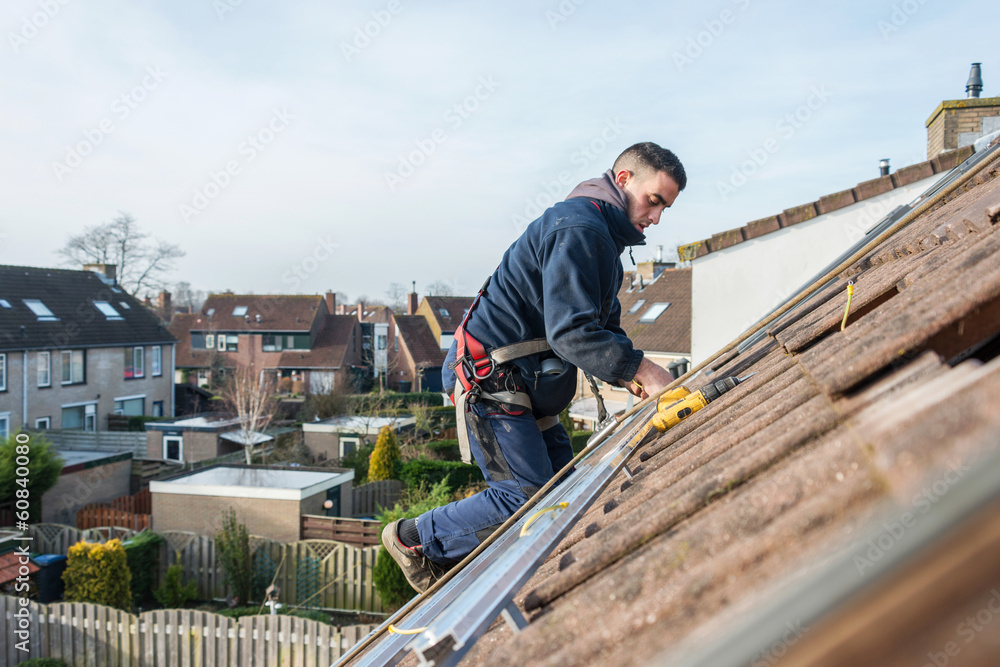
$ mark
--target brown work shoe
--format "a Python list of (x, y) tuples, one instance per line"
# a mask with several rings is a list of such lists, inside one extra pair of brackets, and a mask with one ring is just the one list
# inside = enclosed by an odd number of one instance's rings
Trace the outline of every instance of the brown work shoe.
[(399, 538), (397, 530), (400, 519), (387, 525), (381, 535), (382, 544), (400, 567), (410, 585), (419, 593), (423, 593), (450, 568), (436, 563), (425, 557), (420, 546), (414, 547), (406, 547)]

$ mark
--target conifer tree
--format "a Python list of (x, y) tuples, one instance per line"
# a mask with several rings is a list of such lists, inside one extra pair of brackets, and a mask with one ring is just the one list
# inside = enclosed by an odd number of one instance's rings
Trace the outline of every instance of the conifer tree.
[(368, 479), (372, 481), (386, 480), (395, 478), (396, 463), (400, 460), (401, 456), (395, 432), (390, 426), (385, 426), (381, 430), (371, 457)]

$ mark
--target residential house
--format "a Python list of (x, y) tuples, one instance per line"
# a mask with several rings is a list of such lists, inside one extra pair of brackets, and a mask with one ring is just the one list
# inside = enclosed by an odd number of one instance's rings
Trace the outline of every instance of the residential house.
[(205, 386), (218, 379), (213, 377), (238, 364), (250, 365), (273, 374), (278, 381), (286, 379), (293, 390), (321, 393), (351, 386), (355, 373), (365, 374), (360, 323), (356, 317), (330, 314), (335, 312), (335, 296), (329, 291), (325, 297), (308, 295), (239, 295), (228, 293), (210, 295), (198, 313), (174, 315), (169, 329), (178, 337), (178, 381)]
[(441, 350), (448, 351), (451, 346), (454, 332), (462, 322), (468, 310), (473, 304), (475, 297), (425, 296), (414, 314), (424, 316)]
[(106, 430), (109, 414), (172, 416), (174, 409), (173, 388), (176, 339), (143, 304), (117, 285), (115, 265), (91, 265), (82, 270), (11, 266), (0, 266), (0, 437), (16, 428)]
[(303, 423), (302, 427), (305, 446), (313, 457), (318, 460), (339, 459), (349, 455), (361, 447), (374, 444), (383, 427), (391, 427), (396, 433), (415, 426), (416, 420), (412, 415), (401, 415), (394, 417), (383, 417), (372, 415), (348, 415), (328, 418), (323, 420)]
[(394, 316), (396, 335), (396, 370), (400, 391), (430, 391), (439, 392), (443, 391), (441, 373), (446, 352), (439, 347), (440, 339), (435, 337), (425, 317), (411, 314)]
[(750, 222), (678, 249), (682, 260), (691, 260), (694, 310), (692, 318), (692, 361), (700, 362), (785, 301), (794, 292), (862, 238), (905, 214), (915, 200), (933, 193), (935, 184), (973, 153), (972, 143), (985, 133), (1000, 131), (1000, 97), (941, 102), (927, 121), (928, 141), (927, 160), (889, 173), (888, 160), (883, 160), (880, 177), (787, 209), (778, 214)]
[[(146, 424), (146, 455), (147, 459), (170, 461), (181, 463), (189, 463), (210, 459), (244, 450), (244, 438), (239, 419), (225, 414), (210, 412), (191, 416)], [(272, 436), (254, 431), (251, 436), (256, 445), (273, 440)]]

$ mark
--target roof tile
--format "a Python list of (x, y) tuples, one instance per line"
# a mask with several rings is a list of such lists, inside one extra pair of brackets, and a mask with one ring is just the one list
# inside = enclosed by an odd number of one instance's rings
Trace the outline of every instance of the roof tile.
[(817, 216), (816, 204), (812, 202), (791, 208), (786, 209), (778, 216), (782, 227), (786, 227), (806, 221)]
[(749, 222), (744, 228), (744, 237), (748, 240), (776, 231), (782, 226), (777, 215)]
[(929, 177), (933, 176), (934, 172), (930, 161), (926, 161), (920, 163), (901, 168), (891, 175), (894, 187), (901, 187)]
[(725, 231), (720, 233), (714, 234), (708, 242), (712, 252), (716, 252), (743, 242), (745, 240), (742, 227)]
[(827, 195), (820, 198), (816, 204), (817, 212), (821, 215), (846, 207), (855, 203), (856, 201), (854, 189), (850, 189)]
[(889, 175), (859, 183), (854, 189), (855, 197), (857, 201), (862, 201), (884, 193), (893, 189), (893, 185), (891, 175)]

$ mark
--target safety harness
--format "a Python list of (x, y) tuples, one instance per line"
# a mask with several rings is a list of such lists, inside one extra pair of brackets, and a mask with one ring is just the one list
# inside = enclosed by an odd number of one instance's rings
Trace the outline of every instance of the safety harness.
[[(529, 394), (516, 382), (514, 370), (507, 365), (514, 360), (552, 350), (546, 338), (532, 339), (489, 350), (479, 341), (466, 331), (467, 322), (487, 290), (491, 278), (487, 279), (454, 334), (456, 341), (456, 359), (450, 366), (456, 373), (456, 383), (452, 399), (456, 407), (457, 432), (462, 460), (467, 463), (473, 463), (466, 422), (466, 417), (470, 406), (482, 400), (495, 402), (508, 414), (524, 414), (533, 410)], [(535, 419), (540, 430), (545, 431), (559, 423), (557, 415)], [(484, 385), (496, 388), (488, 391)]]

